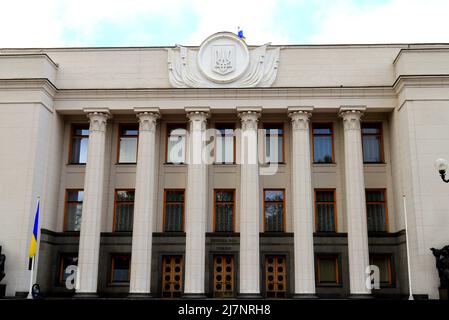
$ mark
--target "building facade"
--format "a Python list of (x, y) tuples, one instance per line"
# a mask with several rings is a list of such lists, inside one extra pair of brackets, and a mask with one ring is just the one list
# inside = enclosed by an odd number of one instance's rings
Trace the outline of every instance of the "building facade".
[[(190, 297), (342, 298), (376, 296), (395, 298), (408, 297), (410, 287), (416, 297), (439, 299), (439, 279), (431, 249), (449, 244), (449, 209), (448, 192), (433, 166), (435, 159), (449, 156), (449, 44), (248, 46), (231, 32), (212, 35), (197, 47), (0, 49), (0, 244), (6, 257), (6, 288), (8, 296), (22, 295), (29, 290), (28, 248), (38, 196), (41, 215), (36, 281), (47, 296), (150, 296), (167, 298)], [(367, 286), (371, 265), (379, 285), (374, 288)]]

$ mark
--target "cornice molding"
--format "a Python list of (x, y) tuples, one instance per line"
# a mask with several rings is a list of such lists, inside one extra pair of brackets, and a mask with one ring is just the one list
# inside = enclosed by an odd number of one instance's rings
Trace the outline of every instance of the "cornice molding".
[(391, 86), (387, 87), (378, 86), (376, 87), (302, 87), (278, 88), (274, 87), (270, 88), (252, 88), (230, 89), (229, 88), (189, 89), (154, 88), (118, 89), (62, 89), (58, 90), (55, 100), (77, 100), (81, 99), (96, 100), (107, 100), (112, 98), (120, 100), (137, 99), (171, 99), (175, 100), (194, 99), (220, 100), (249, 99), (277, 99), (281, 98), (286, 99), (323, 98), (394, 98), (397, 96)]
[(45, 78), (25, 78), (23, 79), (0, 79), (0, 90), (8, 90), (12, 89), (17, 90), (42, 89), (46, 91), (50, 96), (54, 98), (57, 94), (58, 90), (54, 84), (49, 80)]
[(433, 75), (399, 75), (392, 87), (398, 96), (405, 87), (414, 87), (418, 88), (419, 87), (423, 88), (434, 87), (444, 87), (449, 86), (449, 74), (442, 74), (438, 75), (437, 74)]
[(404, 53), (418, 53), (427, 52), (425, 53), (431, 52), (429, 53), (438, 52), (448, 52), (449, 50), (449, 48), (435, 48), (430, 47), (426, 48), (402, 48), (398, 53), (393, 62), (393, 65), (397, 65), (396, 64)]

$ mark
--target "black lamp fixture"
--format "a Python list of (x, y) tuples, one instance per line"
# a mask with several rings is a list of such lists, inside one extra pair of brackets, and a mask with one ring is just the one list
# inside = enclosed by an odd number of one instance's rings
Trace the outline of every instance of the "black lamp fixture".
[(435, 166), (439, 173), (442, 179), (445, 183), (449, 183), (449, 179), (446, 179), (446, 172), (449, 166), (449, 162), (445, 159), (440, 159), (442, 158), (435, 160)]

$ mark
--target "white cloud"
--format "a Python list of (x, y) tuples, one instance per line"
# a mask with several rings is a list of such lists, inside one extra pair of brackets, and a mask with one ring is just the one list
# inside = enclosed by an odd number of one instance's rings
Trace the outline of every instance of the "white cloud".
[(237, 32), (237, 28), (240, 26), (248, 40), (248, 44), (263, 44), (268, 42), (285, 43), (289, 42), (288, 38), (283, 32), (281, 28), (282, 24), (274, 20), (273, 12), (275, 11), (277, 4), (277, 0), (229, 0), (215, 1), (197, 0), (191, 2), (200, 17), (198, 24), (198, 29), (186, 40), (186, 44), (197, 45), (201, 43), (205, 38), (213, 33), (221, 31), (226, 31)]
[(323, 22), (321, 26), (310, 39), (312, 43), (396, 43), (433, 42), (449, 42), (449, 0), (393, 0), (389, 3), (372, 7), (354, 6), (347, 2), (338, 2), (323, 13), (321, 17)]
[[(153, 1), (149, 0), (63, 0), (1, 0), (0, 5), (0, 47), (40, 47), (74, 45), (85, 45), (95, 36), (95, 32), (102, 23), (109, 22), (126, 25), (127, 22), (131, 21), (138, 15), (150, 15), (162, 17), (169, 23), (179, 18), (182, 13), (182, 4), (186, 5), (188, 1), (176, 0)], [(66, 29), (76, 30), (77, 38), (68, 42), (64, 34)], [(137, 36), (130, 34), (130, 39)]]
[[(279, 9), (280, 1), (272, 0), (129, 0), (0, 0), (0, 47), (33, 47), (91, 45), (103, 23), (112, 23), (119, 26), (126, 26), (141, 16), (156, 17), (163, 20), (166, 25), (174, 25), (176, 21), (186, 16), (186, 8), (195, 13), (198, 21), (192, 21), (191, 26), (196, 26), (196, 30), (185, 38), (175, 34), (163, 43), (153, 42), (146, 45), (181, 44), (199, 45), (209, 34), (224, 30), (236, 32), (239, 25), (244, 29), (249, 44), (278, 43), (297, 43), (301, 41), (309, 43), (374, 43), (397, 42), (449, 42), (449, 25), (447, 15), (449, 11), (449, 0), (392, 0), (381, 5), (370, 4), (362, 5), (363, 1), (348, 0), (312, 2), (321, 9), (306, 17), (299, 11), (296, 19), (315, 19), (316, 30), (308, 30), (308, 38), (302, 38), (288, 30), (282, 21), (276, 21), (273, 12)], [(146, 40), (160, 41), (155, 34), (147, 34), (141, 30), (135, 30), (116, 43), (144, 44)], [(70, 39), (67, 38), (67, 30), (75, 30)], [(291, 5), (294, 0), (283, 0)]]

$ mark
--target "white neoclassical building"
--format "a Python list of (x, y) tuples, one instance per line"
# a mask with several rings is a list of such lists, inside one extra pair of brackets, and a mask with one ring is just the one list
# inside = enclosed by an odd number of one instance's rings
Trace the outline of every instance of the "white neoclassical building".
[[(375, 297), (408, 298), (410, 287), (416, 298), (439, 298), (442, 292), (432, 250), (449, 244), (449, 186), (443, 183), (433, 165), (436, 158), (449, 158), (449, 44), (327, 45), (250, 46), (230, 32), (211, 35), (199, 47), (78, 48), (0, 49), (0, 245), (6, 257), (6, 296), (25, 295), (29, 287), (28, 251), (38, 196), (40, 200), (40, 231), (35, 280), (47, 296), (219, 297), (318, 298)], [(375, 287), (366, 286), (370, 268), (374, 268)]]

